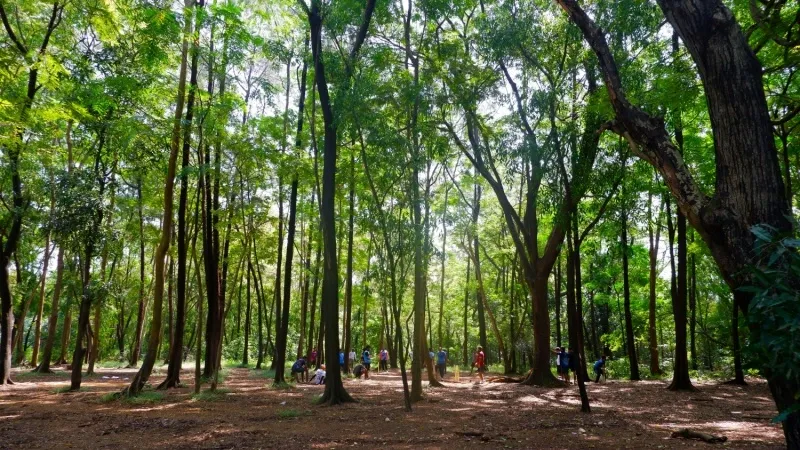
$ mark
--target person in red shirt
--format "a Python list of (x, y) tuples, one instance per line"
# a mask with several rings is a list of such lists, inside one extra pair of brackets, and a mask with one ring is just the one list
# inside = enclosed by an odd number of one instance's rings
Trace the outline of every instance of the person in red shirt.
[(478, 346), (476, 350), (475, 360), (473, 364), (477, 369), (478, 374), (480, 378), (480, 383), (483, 383), (484, 379), (484, 373), (486, 369), (485, 364), (485, 355), (483, 351), (481, 346)]

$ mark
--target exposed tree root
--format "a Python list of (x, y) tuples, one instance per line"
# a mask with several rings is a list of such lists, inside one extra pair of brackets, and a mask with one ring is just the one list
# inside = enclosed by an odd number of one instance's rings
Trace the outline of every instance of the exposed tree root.
[(718, 436), (702, 432), (699, 432), (685, 428), (680, 430), (676, 431), (671, 434), (671, 438), (675, 438), (692, 439), (701, 440), (708, 443), (722, 443), (727, 441), (727, 437), (723, 436)]

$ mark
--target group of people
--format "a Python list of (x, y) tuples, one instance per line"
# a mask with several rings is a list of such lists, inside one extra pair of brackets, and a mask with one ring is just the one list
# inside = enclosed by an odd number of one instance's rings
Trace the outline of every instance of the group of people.
[[(556, 347), (553, 351), (556, 355), (556, 367), (559, 378), (566, 384), (576, 383), (580, 357), (572, 347)], [(320, 364), (313, 377), (309, 381), (309, 366), (315, 364), (318, 355), (316, 350), (312, 350), (309, 358), (302, 356), (295, 361), (291, 369), (292, 376), (297, 383), (325, 384), (326, 368), (325, 364)], [(351, 351), (349, 355), (353, 375), (360, 379), (362, 375), (368, 380), (372, 359), (370, 346), (366, 346), (362, 352), (359, 364), (355, 364), (355, 352)], [(440, 379), (444, 379), (448, 360), (448, 353), (440, 346), (437, 354), (430, 350), (429, 357), (435, 361), (436, 372)], [(483, 383), (486, 370), (485, 355), (481, 346), (477, 346), (476, 350), (473, 355), (472, 367), (476, 369), (481, 383)], [(599, 382), (601, 376), (606, 377), (605, 366), (607, 357), (604, 355), (593, 364), (595, 382)], [(379, 353), (379, 371), (388, 371), (389, 352), (385, 349), (381, 349)], [(342, 371), (345, 366), (345, 353), (339, 348), (339, 364)]]
[[(294, 380), (298, 383), (324, 384), (326, 373), (326, 368), (325, 364), (320, 364), (314, 374), (313, 378), (309, 379), (309, 367), (314, 365), (317, 361), (318, 354), (315, 348), (308, 358), (304, 355), (297, 359), (292, 365), (291, 372)], [(355, 351), (350, 351), (348, 356), (353, 375), (358, 378), (364, 377), (368, 379), (371, 366), (371, 350), (370, 346), (366, 346), (362, 352), (359, 364), (355, 364)], [(381, 349), (379, 353), (379, 371), (388, 371), (389, 352), (385, 349)], [(338, 359), (340, 369), (344, 372), (345, 364), (345, 354), (343, 350), (339, 348)]]
[[(570, 385), (570, 372), (572, 375), (572, 381), (577, 384), (577, 373), (580, 362), (579, 355), (574, 351), (572, 347), (556, 347), (553, 351), (556, 355), (556, 370), (561, 380)], [(607, 357), (604, 355), (592, 365), (595, 376), (595, 382), (599, 382), (601, 376), (606, 377), (605, 366)]]

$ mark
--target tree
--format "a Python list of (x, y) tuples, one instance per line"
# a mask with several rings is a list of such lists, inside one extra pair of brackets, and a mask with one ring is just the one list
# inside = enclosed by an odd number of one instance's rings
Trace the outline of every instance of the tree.
[[(161, 236), (154, 259), (154, 285), (153, 314), (148, 342), (148, 351), (142, 366), (124, 391), (124, 395), (131, 397), (139, 394), (150, 376), (157, 357), (157, 350), (160, 340), (161, 320), (164, 289), (164, 273), (165, 259), (170, 246), (172, 228), (174, 181), (176, 170), (178, 151), (183, 113), (186, 84), (187, 61), (189, 50), (189, 39), (193, 31), (193, 19), (195, 15), (195, 6), (193, 0), (185, 0), (184, 7), (185, 18), (176, 102), (170, 146), (169, 164), (164, 187), (164, 216), (161, 229)], [(198, 6), (202, 7), (203, 0)], [(194, 75), (196, 78), (196, 65)]]
[[(698, 1), (658, 0), (659, 6), (686, 46), (696, 65), (706, 93), (714, 138), (716, 162), (715, 194), (711, 198), (701, 191), (665, 130), (663, 122), (631, 104), (625, 95), (614, 58), (600, 30), (574, 0), (557, 0), (581, 31), (598, 59), (617, 119), (610, 124), (610, 129), (631, 141), (637, 155), (658, 169), (685, 216), (707, 244), (727, 283), (734, 290), (749, 283), (748, 276), (743, 269), (755, 261), (752, 252), (754, 239), (750, 231), (752, 226), (764, 223), (781, 230), (789, 230), (787, 202), (778, 164), (761, 76), (761, 67), (730, 10), (720, 1)], [(800, 389), (784, 376), (767, 370), (766, 374), (778, 410), (787, 410), (796, 401), (792, 398)], [(800, 412), (787, 414), (783, 427), (789, 447), (800, 445)], [(748, 296), (738, 296), (735, 306), (746, 312), (749, 302)], [(751, 328), (758, 329), (759, 323), (752, 323)]]
[[(300, 5), (306, 13), (310, 25), (312, 54), (314, 59), (315, 79), (325, 126), (322, 186), (322, 195), (320, 209), (322, 228), (324, 260), (322, 307), (326, 335), (325, 352), (327, 366), (333, 368), (338, 367), (338, 267), (336, 253), (335, 212), (335, 179), (338, 138), (337, 127), (334, 119), (333, 106), (329, 93), (324, 61), (322, 53), (322, 31), (323, 19), (320, 0), (312, 0), (310, 9), (303, 1)], [(340, 89), (346, 90), (361, 47), (365, 41), (375, 6), (375, 0), (368, 0), (357, 34), (345, 63), (346, 70), (345, 83)], [(353, 401), (342, 385), (340, 371), (332, 370), (327, 375), (325, 392), (319, 402), (332, 405)]]

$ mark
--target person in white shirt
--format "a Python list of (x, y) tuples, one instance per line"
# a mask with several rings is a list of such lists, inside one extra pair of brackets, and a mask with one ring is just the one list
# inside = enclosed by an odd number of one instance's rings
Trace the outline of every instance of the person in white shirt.
[(352, 348), (349, 354), (350, 367), (352, 367), (354, 362), (356, 358), (356, 353)]

